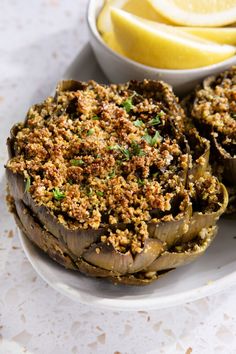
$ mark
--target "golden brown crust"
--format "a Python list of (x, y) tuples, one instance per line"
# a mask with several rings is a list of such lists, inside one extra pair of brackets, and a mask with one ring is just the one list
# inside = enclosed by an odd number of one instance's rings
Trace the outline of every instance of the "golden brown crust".
[[(171, 261), (161, 272), (195, 258), (196, 254), (185, 250), (189, 243), (198, 245), (198, 235), (205, 229), (211, 228), (225, 209), (227, 202), (227, 193), (216, 178), (209, 172), (209, 142), (201, 137), (193, 127), (184, 135), (184, 113), (169, 86), (161, 82), (145, 80), (141, 82), (134, 81), (123, 85), (102, 86), (92, 81), (88, 83), (69, 81), (59, 84), (54, 98), (50, 97), (41, 104), (33, 106), (29, 111), (25, 122), (14, 127), (8, 140), (9, 158), (6, 169), (10, 193), (14, 198), (16, 220), (29, 239), (55, 260), (66, 267), (75, 268), (94, 276), (113, 278), (117, 282), (146, 285), (159, 277), (160, 273), (147, 270), (166, 252)], [(176, 252), (172, 252), (173, 247), (182, 247), (176, 261)]]

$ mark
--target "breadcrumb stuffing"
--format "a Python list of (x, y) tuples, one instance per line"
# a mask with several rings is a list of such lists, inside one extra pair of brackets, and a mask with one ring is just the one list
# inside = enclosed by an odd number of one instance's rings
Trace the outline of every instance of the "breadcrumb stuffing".
[[(24, 124), (19, 124), (14, 144), (15, 155), (6, 165), (12, 171), (30, 178), (29, 192), (37, 204), (46, 206), (57, 218), (59, 222), (70, 228), (98, 229), (108, 224), (111, 228), (101, 238), (101, 242), (110, 243), (122, 253), (130, 249), (133, 254), (140, 253), (145, 241), (148, 237), (148, 222), (158, 216), (168, 217), (175, 206), (177, 195), (186, 193), (186, 175), (189, 167), (190, 155), (183, 137), (183, 112), (168, 85), (145, 80), (140, 83), (133, 82), (123, 85), (102, 86), (92, 81), (86, 84), (80, 82), (81, 88), (69, 90), (58, 89), (55, 97), (49, 97), (45, 101), (30, 108)], [(202, 199), (211, 204), (217, 203), (218, 185), (210, 175), (208, 179), (199, 180), (197, 186), (193, 183), (189, 186), (193, 199), (203, 190)], [(123, 224), (132, 225), (124, 229)]]

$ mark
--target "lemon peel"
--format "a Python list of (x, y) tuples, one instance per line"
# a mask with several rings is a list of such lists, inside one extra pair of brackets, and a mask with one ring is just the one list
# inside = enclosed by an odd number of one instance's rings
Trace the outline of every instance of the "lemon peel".
[(232, 23), (236, 21), (236, 1), (234, 0), (190, 0), (167, 0), (163, 1), (157, 0), (149, 0), (149, 2), (155, 9), (157, 13), (165, 17), (175, 24), (187, 26), (202, 26), (213, 27), (224, 26)]

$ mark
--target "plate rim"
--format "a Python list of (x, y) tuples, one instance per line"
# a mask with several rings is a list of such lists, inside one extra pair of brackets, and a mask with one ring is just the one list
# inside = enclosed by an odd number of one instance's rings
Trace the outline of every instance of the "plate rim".
[[(236, 282), (236, 271), (231, 272), (231, 273), (200, 287), (195, 288), (188, 291), (184, 291), (178, 294), (166, 296), (159, 296), (149, 299), (144, 306), (144, 299), (126, 299), (122, 298), (116, 299), (112, 299), (106, 298), (102, 299), (90, 293), (84, 292), (86, 294), (86, 298), (80, 295), (79, 291), (74, 290), (67, 285), (64, 288), (56, 285), (56, 283), (52, 283), (50, 279), (38, 268), (33, 256), (30, 252), (30, 248), (34, 248), (34, 252), (41, 253), (41, 252), (27, 237), (17, 226), (17, 231), (22, 247), (27, 258), (38, 275), (48, 284), (54, 289), (65, 296), (66, 296), (75, 301), (87, 305), (101, 309), (125, 311), (154, 310), (169, 308), (193, 302), (210, 295), (216, 294), (233, 286)], [(49, 257), (47, 261), (52, 261)], [(61, 267), (58, 263), (57, 267)], [(40, 258), (41, 254), (39, 254)]]

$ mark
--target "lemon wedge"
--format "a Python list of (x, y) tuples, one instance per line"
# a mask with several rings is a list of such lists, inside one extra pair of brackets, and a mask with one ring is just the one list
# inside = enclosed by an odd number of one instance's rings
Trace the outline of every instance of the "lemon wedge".
[(227, 45), (220, 45), (197, 37), (182, 31), (180, 29), (146, 20), (133, 15), (122, 10), (112, 8), (111, 13), (115, 37), (127, 57), (143, 64), (154, 67), (170, 69), (187, 69), (200, 67), (210, 65), (227, 59), (235, 54), (235, 47)]
[(116, 39), (115, 35), (113, 31), (109, 32), (107, 32), (102, 35), (103, 39), (110, 48), (119, 54), (126, 56), (122, 48)]
[(209, 27), (204, 27), (206, 28), (200, 27), (181, 27), (181, 30), (190, 34), (195, 35), (200, 37), (217, 43), (224, 44), (232, 45), (236, 45), (236, 28), (230, 27), (224, 27), (220, 28), (216, 27), (217, 28)]
[(202, 26), (213, 27), (224, 26), (232, 23), (236, 21), (236, 1), (234, 0), (167, 0), (163, 1), (157, 0), (149, 0), (150, 4), (154, 7), (157, 13), (165, 17), (175, 24), (187, 26)]
[[(202, 38), (214, 42), (221, 44), (236, 45), (236, 28), (229, 28), (231, 27), (223, 28), (212, 28), (192, 27), (181, 27), (181, 30), (185, 32)], [(113, 31), (109, 32), (102, 34), (103, 39), (109, 47), (118, 53), (122, 55), (125, 55), (123, 50), (117, 40)], [(174, 32), (175, 28), (173, 28)]]
[(112, 7), (122, 9), (137, 16), (150, 20), (159, 22), (164, 23), (171, 23), (162, 16), (152, 7), (151, 3), (147, 0), (106, 0), (97, 20), (97, 27), (100, 33), (103, 34), (107, 32), (111, 32), (112, 28), (111, 20), (111, 16), (110, 12)]

